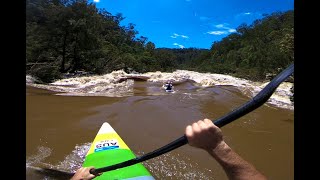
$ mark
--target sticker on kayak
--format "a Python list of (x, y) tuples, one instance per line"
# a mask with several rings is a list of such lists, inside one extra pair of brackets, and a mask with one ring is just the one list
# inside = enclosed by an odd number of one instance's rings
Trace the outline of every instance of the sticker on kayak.
[(118, 141), (116, 140), (104, 140), (97, 142), (95, 145), (94, 153), (95, 152), (97, 152), (105, 150), (118, 149), (119, 147)]

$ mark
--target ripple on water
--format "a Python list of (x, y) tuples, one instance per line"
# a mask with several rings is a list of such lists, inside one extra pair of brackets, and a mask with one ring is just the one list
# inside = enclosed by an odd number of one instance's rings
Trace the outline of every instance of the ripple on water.
[[(212, 171), (208, 169), (199, 168), (197, 163), (193, 162), (188, 158), (184, 156), (182, 156), (178, 154), (176, 155), (172, 153), (167, 153), (155, 158), (149, 160), (143, 163), (145, 166), (151, 173), (155, 178), (156, 179), (204, 179), (209, 180), (213, 179), (214, 176)], [(142, 152), (138, 152), (139, 156), (143, 155), (143, 153)]]

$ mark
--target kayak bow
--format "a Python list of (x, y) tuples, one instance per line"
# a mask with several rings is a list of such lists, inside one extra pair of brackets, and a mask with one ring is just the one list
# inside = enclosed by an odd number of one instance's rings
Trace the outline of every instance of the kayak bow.
[[(108, 122), (104, 122), (91, 145), (90, 149), (87, 153), (83, 166), (84, 167), (94, 166), (96, 169), (108, 166), (122, 162), (136, 157), (134, 153), (130, 149)], [(137, 164), (116, 170), (117, 171), (111, 171), (105, 172), (101, 175), (96, 177), (95, 179), (116, 179), (145, 180), (154, 180), (150, 173), (141, 163), (137, 163)]]

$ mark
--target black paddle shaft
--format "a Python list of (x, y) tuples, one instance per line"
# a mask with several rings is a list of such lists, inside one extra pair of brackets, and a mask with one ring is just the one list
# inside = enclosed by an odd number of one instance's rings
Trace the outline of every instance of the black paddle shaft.
[[(254, 97), (249, 101), (241, 106), (215, 121), (214, 124), (220, 128), (229, 123), (239, 118), (256, 109), (266, 102), (271, 96), (278, 86), (290, 76), (294, 71), (294, 64), (292, 64), (284, 70), (279, 74), (266, 86)], [(97, 169), (93, 169), (90, 171), (92, 174), (96, 174), (117, 169), (125, 167), (139, 163), (161, 155), (168, 152), (180, 147), (188, 143), (187, 137), (185, 135), (164, 146), (156, 150), (139, 157), (113, 165)]]

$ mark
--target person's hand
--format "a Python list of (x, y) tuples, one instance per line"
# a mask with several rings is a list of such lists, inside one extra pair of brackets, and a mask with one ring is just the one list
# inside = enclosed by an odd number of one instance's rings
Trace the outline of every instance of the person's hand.
[(188, 140), (189, 145), (193, 146), (194, 147), (201, 148), (207, 151), (213, 150), (214, 149), (220, 144), (223, 142), (223, 135), (221, 129), (215, 125), (212, 121), (208, 119), (204, 119), (187, 126), (185, 132), (185, 134)]
[(73, 180), (90, 180), (94, 178), (95, 176), (96, 178), (96, 176), (90, 173), (90, 170), (95, 168), (92, 166), (90, 167), (82, 167), (76, 171), (76, 172), (72, 178), (70, 179)]

